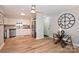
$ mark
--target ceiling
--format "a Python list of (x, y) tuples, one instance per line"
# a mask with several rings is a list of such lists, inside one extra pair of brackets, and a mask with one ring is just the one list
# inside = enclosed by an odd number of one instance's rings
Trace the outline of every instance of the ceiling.
[[(16, 18), (21, 17), (26, 17), (30, 16), (30, 14), (31, 6), (29, 5), (2, 5), (0, 6), (3, 11), (3, 12), (6, 17), (10, 17), (14, 18), (18, 17)], [(23, 16), (20, 15), (22, 12), (26, 14), (27, 15)]]
[(41, 13), (45, 13), (45, 14), (50, 16), (57, 15), (59, 13), (61, 13), (68, 10), (75, 10), (73, 9), (79, 10), (79, 5), (38, 5), (37, 8), (37, 10), (41, 12)]
[[(0, 10), (3, 11), (4, 15), (7, 17), (18, 17), (16, 18), (21, 17), (27, 17), (31, 16), (31, 12), (30, 14), (31, 9), (31, 5), (0, 5)], [(77, 6), (69, 5), (71, 6), (67, 5), (61, 5), (63, 6), (59, 5), (36, 5), (36, 10), (37, 8), (38, 13), (42, 13), (43, 14), (52, 16), (53, 15), (57, 14), (57, 12), (66, 11), (64, 10), (70, 9), (75, 7), (79, 7), (79, 6)], [(20, 13), (22, 12), (26, 14), (25, 16), (21, 16)]]

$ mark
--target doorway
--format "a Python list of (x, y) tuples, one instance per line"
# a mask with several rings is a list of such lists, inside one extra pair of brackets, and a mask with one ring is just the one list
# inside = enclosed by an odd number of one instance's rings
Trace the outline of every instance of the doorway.
[(46, 17), (44, 21), (44, 37), (49, 37), (50, 35), (49, 36), (50, 28), (50, 18), (48, 17)]

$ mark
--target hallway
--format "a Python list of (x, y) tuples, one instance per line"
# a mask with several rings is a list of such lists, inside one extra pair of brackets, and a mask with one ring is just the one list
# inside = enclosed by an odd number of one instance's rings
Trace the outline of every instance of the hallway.
[[(3, 53), (53, 53), (51, 52), (57, 53), (62, 52), (60, 53), (66, 52), (64, 53), (70, 52), (75, 52), (72, 50), (72, 49), (68, 47), (64, 48), (60, 48), (62, 47), (58, 44), (54, 44), (53, 39), (48, 37), (47, 37), (43, 39), (36, 40), (30, 36), (22, 36), (24, 37), (20, 37), (10, 38), (5, 41), (5, 45), (4, 46), (0, 52)], [(76, 50), (78, 51), (74, 51), (77, 52), (79, 52), (79, 49)]]

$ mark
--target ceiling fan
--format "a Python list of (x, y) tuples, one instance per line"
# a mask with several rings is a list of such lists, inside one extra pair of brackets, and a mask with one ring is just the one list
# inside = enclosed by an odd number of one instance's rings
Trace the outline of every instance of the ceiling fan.
[[(27, 9), (22, 9), (20, 15), (25, 16), (26, 14), (32, 13), (33, 14), (39, 13), (39, 14), (46, 14), (37, 10), (37, 6), (36, 5), (31, 5), (31, 9), (30, 10), (27, 10)], [(28, 11), (26, 12), (26, 11)], [(27, 13), (27, 12), (29, 12)]]
[(36, 13), (36, 5), (32, 5), (31, 8), (31, 13)]

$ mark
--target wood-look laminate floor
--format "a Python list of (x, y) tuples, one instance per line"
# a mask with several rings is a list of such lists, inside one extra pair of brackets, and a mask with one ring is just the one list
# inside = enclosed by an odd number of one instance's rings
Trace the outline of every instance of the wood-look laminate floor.
[(59, 52), (64, 53), (70, 52), (68, 53), (79, 52), (79, 49), (78, 49), (75, 51), (71, 48), (69, 47), (62, 48), (60, 44), (54, 44), (54, 42), (52, 38), (46, 37), (47, 38), (37, 40), (33, 38), (30, 36), (26, 36), (22, 37), (18, 37), (6, 39), (4, 47), (0, 50), (0, 53), (61, 53)]

